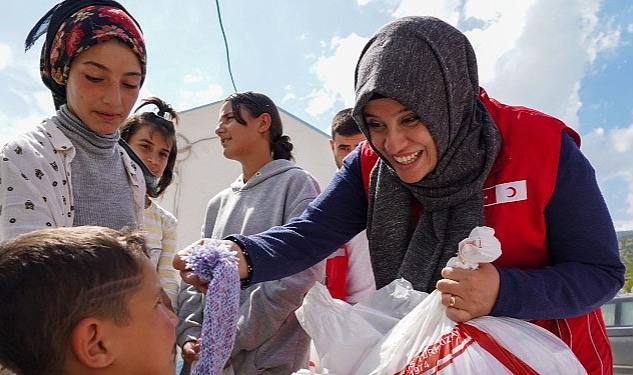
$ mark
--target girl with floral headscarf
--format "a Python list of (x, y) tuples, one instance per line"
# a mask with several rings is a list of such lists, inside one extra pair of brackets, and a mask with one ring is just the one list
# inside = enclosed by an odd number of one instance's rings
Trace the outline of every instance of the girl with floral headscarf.
[(142, 32), (138, 24), (122, 5), (112, 0), (66, 0), (56, 5), (41, 18), (28, 35), (25, 44), (27, 51), (41, 35), (46, 35), (41, 51), (40, 66), (42, 81), (51, 91), (57, 113), (34, 129), (5, 144), (0, 151), (0, 241), (38, 228), (89, 225), (97, 225), (119, 229), (125, 227), (138, 227), (142, 222), (145, 191), (144, 177), (138, 165), (131, 160), (119, 144), (119, 127), (127, 117), (136, 101), (146, 73), (146, 52)]

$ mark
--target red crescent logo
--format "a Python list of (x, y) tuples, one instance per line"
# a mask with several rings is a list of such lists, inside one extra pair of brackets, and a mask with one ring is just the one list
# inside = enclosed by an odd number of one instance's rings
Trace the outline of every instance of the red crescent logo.
[(516, 188), (512, 187), (509, 187), (505, 189), (510, 191), (510, 194), (507, 195), (508, 198), (512, 198), (512, 197), (516, 196), (517, 190), (516, 192)]

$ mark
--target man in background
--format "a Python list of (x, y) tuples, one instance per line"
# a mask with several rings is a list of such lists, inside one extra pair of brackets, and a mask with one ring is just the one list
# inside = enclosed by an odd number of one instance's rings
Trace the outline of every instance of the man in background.
[[(359, 302), (364, 296), (375, 290), (375, 282), (371, 264), (366, 233), (363, 231), (328, 257), (326, 263), (326, 285), (332, 296), (352, 304)], [(358, 144), (365, 140), (365, 136), (361, 132), (352, 116), (352, 108), (347, 108), (338, 112), (332, 120), (330, 145), (337, 168), (341, 168), (343, 160), (348, 154), (356, 148)]]

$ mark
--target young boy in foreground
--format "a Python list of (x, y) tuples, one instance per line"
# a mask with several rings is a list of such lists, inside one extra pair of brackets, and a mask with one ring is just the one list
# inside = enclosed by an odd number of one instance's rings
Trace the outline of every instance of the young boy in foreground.
[(138, 232), (118, 231), (101, 227), (80, 227), (47, 229), (30, 232), (0, 244), (0, 359), (0, 363), (19, 374), (32, 375), (116, 374), (153, 375), (173, 375), (175, 371), (173, 359), (177, 318), (163, 303), (161, 284), (146, 254), (144, 237)]

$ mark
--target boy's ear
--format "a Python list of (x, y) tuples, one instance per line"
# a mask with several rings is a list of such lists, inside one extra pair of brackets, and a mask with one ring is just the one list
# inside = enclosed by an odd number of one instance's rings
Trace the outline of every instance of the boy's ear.
[(102, 320), (89, 317), (82, 320), (76, 325), (71, 334), (71, 348), (77, 360), (83, 365), (89, 368), (103, 368), (108, 366), (115, 360), (115, 355), (112, 346), (114, 343), (109, 338), (107, 334), (108, 330), (108, 324)]

